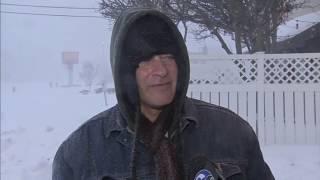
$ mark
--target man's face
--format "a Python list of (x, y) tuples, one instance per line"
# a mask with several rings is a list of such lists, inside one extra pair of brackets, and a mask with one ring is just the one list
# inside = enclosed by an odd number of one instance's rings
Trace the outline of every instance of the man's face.
[(177, 71), (177, 65), (174, 58), (172, 54), (161, 54), (159, 55), (154, 55), (149, 59), (145, 61), (140, 62), (138, 67), (136, 70), (136, 79), (138, 87), (138, 91), (140, 96), (140, 100), (143, 106), (150, 108), (156, 109), (160, 109), (164, 106), (172, 102), (174, 98), (176, 90), (177, 78), (178, 69)]

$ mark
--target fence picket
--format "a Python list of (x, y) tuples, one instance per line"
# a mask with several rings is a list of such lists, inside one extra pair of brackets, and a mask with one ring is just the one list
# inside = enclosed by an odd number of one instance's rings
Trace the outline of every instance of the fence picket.
[(210, 103), (210, 92), (208, 91), (203, 91), (201, 95), (202, 100), (206, 102)]
[(247, 120), (252, 127), (256, 133), (257, 135), (257, 128), (258, 130), (257, 123), (258, 118), (257, 111), (257, 103), (256, 105), (257, 99), (257, 93), (253, 91), (249, 91), (251, 92), (248, 92), (248, 100), (247, 98), (248, 104), (248, 108), (246, 114), (247, 112)]
[(315, 103), (314, 109), (314, 113), (316, 128), (316, 138), (317, 144), (320, 144), (320, 92), (318, 91), (314, 93), (314, 105)]
[(211, 103), (217, 105), (219, 105), (219, 92), (213, 91), (211, 91)]
[(275, 108), (274, 106), (275, 114), (275, 124), (276, 142), (274, 143), (279, 144), (283, 144), (285, 143), (285, 139), (286, 131), (285, 126), (284, 109), (284, 96), (285, 92), (280, 91), (276, 91), (278, 92), (275, 92), (275, 99), (274, 97), (275, 103), (274, 101)]
[(306, 127), (305, 118), (304, 93), (302, 92), (298, 91), (294, 93), (295, 101), (295, 121), (296, 139), (296, 143), (301, 144), (306, 143)]
[(276, 142), (275, 138), (276, 136), (275, 125), (274, 108), (274, 103), (273, 92), (266, 92), (264, 93), (265, 99), (265, 118), (264, 120), (265, 126), (266, 144), (275, 144)]
[(287, 92), (284, 97), (285, 101), (284, 102), (285, 109), (284, 114), (285, 119), (286, 135), (286, 142), (290, 144), (296, 143), (295, 142), (295, 137), (294, 120), (293, 103), (293, 92)]
[(247, 112), (248, 107), (247, 98), (248, 100), (247, 93), (249, 92), (238, 92), (238, 104), (237, 102), (238, 115), (242, 117), (244, 120), (248, 121), (248, 114), (247, 116), (248, 110)]
[(227, 108), (229, 108), (229, 101), (230, 97), (229, 96), (229, 92), (220, 92), (220, 106)]
[(233, 111), (234, 113), (238, 114), (238, 103), (237, 92), (232, 92), (234, 91), (230, 92), (229, 93), (229, 109)]
[(256, 132), (258, 137), (261, 144), (265, 144), (266, 142), (265, 125), (265, 102), (264, 92), (258, 91), (257, 96), (257, 112), (258, 118), (256, 122), (257, 124), (257, 132)]
[(312, 144), (316, 143), (316, 126), (314, 114), (315, 114), (314, 101), (314, 96), (313, 98), (314, 92), (306, 92), (305, 95), (305, 111), (306, 129), (306, 134), (307, 144)]

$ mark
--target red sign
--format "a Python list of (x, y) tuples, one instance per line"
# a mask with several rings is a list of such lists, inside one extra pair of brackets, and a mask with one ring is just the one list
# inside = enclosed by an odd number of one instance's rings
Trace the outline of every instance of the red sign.
[(62, 52), (62, 63), (67, 64), (78, 64), (79, 62), (79, 52), (73, 52), (70, 51), (66, 52)]

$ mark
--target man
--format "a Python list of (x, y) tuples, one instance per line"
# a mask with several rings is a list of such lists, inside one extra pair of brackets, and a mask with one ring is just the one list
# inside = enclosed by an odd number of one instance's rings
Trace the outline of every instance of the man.
[(166, 16), (158, 11), (147, 9), (131, 9), (122, 13), (115, 23), (112, 35), (111, 48), (111, 61), (118, 104), (110, 109), (97, 115), (83, 125), (70, 136), (60, 147), (56, 154), (53, 165), (53, 180), (130, 179), (166, 179), (170, 180), (197, 179), (269, 180), (274, 179), (270, 169), (264, 161), (256, 135), (248, 123), (235, 114), (224, 108), (186, 97), (189, 80), (189, 62), (187, 50), (182, 37), (174, 23)]

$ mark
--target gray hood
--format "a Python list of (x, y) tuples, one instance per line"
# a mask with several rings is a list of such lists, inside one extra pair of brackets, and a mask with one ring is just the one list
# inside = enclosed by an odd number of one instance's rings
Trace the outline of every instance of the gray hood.
[[(110, 50), (110, 58), (115, 87), (116, 95), (121, 113), (125, 118), (130, 129), (134, 131), (135, 119), (135, 113), (139, 108), (139, 100), (135, 76), (135, 70), (138, 64), (137, 59), (144, 58), (156, 53), (169, 52), (174, 54), (178, 68), (178, 79), (175, 100), (174, 100), (176, 112), (180, 112), (182, 108), (188, 87), (190, 70), (189, 65), (189, 59), (185, 43), (179, 31), (174, 23), (168, 17), (156, 10), (138, 8), (140, 9), (130, 9), (123, 12), (116, 21), (113, 29)], [(160, 41), (156, 38), (161, 37)], [(153, 36), (151, 32), (155, 32)], [(166, 37), (165, 41), (162, 37)], [(170, 46), (165, 45), (170, 43)]]

